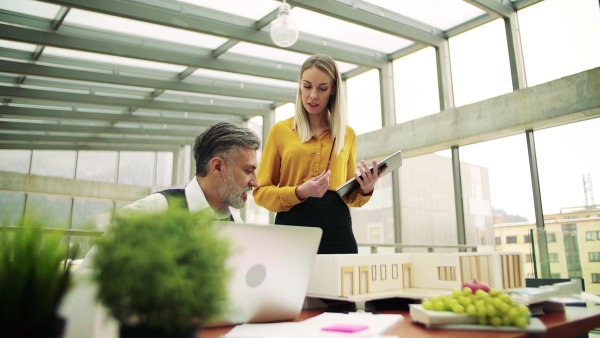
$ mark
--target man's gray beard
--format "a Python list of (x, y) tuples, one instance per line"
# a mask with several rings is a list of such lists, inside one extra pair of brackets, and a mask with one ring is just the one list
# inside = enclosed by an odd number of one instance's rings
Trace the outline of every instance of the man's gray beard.
[(234, 178), (232, 170), (228, 169), (226, 173), (225, 179), (223, 184), (219, 190), (221, 198), (225, 204), (234, 208), (239, 209), (244, 208), (245, 202), (242, 198), (242, 194), (247, 191), (251, 191), (253, 189), (250, 187), (239, 187)]

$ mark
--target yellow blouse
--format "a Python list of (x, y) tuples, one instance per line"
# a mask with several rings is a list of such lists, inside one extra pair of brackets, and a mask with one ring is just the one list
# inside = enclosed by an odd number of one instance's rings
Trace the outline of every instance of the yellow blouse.
[[(315, 176), (321, 174), (326, 168), (333, 140), (329, 129), (318, 136), (314, 136), (306, 143), (301, 142), (293, 124), (294, 118), (290, 119), (278, 122), (270, 129), (257, 172), (258, 186), (254, 191), (253, 196), (257, 204), (273, 212), (289, 211), (294, 205), (302, 202), (296, 195), (295, 191), (296, 187)], [(354, 178), (356, 150), (356, 135), (353, 129), (348, 125), (343, 149), (339, 155), (332, 154), (330, 166), (331, 173), (329, 179), (330, 185), (328, 190), (334, 191), (349, 179)], [(343, 198), (345, 203), (351, 207), (360, 207), (369, 201), (371, 195), (363, 196), (360, 187)]]

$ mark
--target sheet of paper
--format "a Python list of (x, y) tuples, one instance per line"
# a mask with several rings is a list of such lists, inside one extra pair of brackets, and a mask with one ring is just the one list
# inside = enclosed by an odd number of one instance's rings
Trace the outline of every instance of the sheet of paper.
[(265, 338), (288, 337), (300, 338), (319, 337), (348, 337), (348, 333), (341, 333), (322, 331), (321, 328), (332, 325), (349, 323), (367, 325), (368, 329), (352, 334), (353, 337), (378, 337), (395, 324), (403, 319), (403, 315), (395, 314), (347, 313), (349, 314), (325, 312), (317, 316), (298, 322), (269, 323), (265, 324), (244, 324), (236, 326), (228, 333), (223, 337), (228, 338), (256, 338), (261, 337)]

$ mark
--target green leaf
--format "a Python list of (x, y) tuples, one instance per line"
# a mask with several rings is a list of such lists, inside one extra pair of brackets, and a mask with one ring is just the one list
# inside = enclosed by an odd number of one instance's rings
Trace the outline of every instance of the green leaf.
[(230, 243), (218, 235), (211, 219), (201, 216), (192, 216), (187, 209), (171, 208), (167, 213), (149, 215), (139, 214), (118, 215), (109, 230), (97, 243), (97, 251), (92, 261), (97, 270), (96, 279), (99, 286), (98, 298), (120, 322), (126, 325), (142, 321), (146, 326), (169, 332), (185, 330), (199, 321), (207, 320), (223, 312), (227, 296), (227, 280), (230, 274), (226, 266), (226, 260), (230, 253)]

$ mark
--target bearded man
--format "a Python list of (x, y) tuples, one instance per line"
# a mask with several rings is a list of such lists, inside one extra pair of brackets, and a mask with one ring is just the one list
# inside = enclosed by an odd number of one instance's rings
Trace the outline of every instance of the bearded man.
[(142, 199), (136, 201), (120, 209), (117, 213), (141, 212), (156, 213), (161, 212), (178, 203), (182, 203), (193, 214), (201, 213), (209, 216), (216, 220), (232, 221), (242, 223), (239, 213), (231, 209), (240, 209), (244, 207), (248, 194), (257, 184), (256, 172), (257, 165), (256, 152), (260, 147), (260, 140), (256, 134), (246, 127), (227, 122), (221, 122), (210, 127), (196, 138), (194, 148), (194, 156), (196, 163), (196, 175), (184, 188), (170, 189), (154, 193)]

